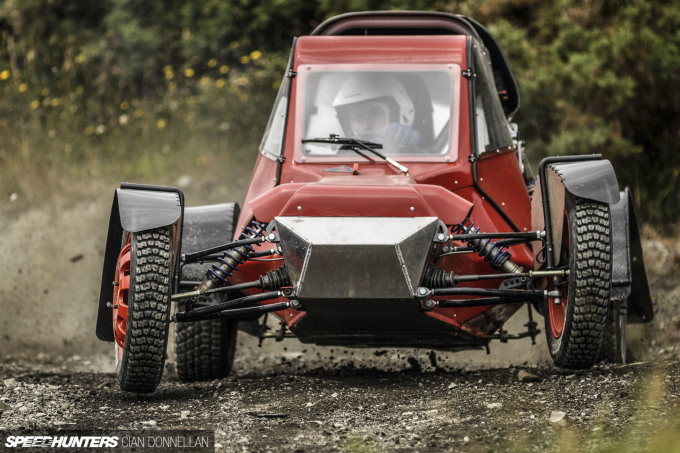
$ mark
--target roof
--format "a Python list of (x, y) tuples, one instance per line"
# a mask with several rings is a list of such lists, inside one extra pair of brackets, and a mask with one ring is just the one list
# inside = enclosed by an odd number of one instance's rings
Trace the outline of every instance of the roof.
[(454, 63), (460, 65), (462, 70), (466, 68), (466, 39), (462, 36), (445, 36), (437, 38), (430, 36), (376, 36), (371, 39), (370, 45), (366, 45), (366, 40), (358, 36), (327, 36), (322, 38), (311, 36), (299, 38), (295, 47), (296, 59), (296, 64), (370, 64), (419, 64)]

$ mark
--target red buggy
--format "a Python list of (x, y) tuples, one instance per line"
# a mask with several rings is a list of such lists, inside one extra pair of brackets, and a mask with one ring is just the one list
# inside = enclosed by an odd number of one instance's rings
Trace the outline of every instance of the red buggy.
[[(625, 361), (625, 323), (650, 321), (653, 315), (635, 218), (629, 192), (620, 190), (611, 164), (598, 155), (546, 158), (540, 163), (536, 183), (512, 118), (519, 109), (519, 92), (506, 58), (491, 33), (473, 19), (444, 13), (372, 12), (341, 15), (324, 22), (310, 35), (295, 40), (242, 209), (235, 203), (187, 207), (179, 189), (123, 183), (114, 196), (104, 263), (97, 327), (98, 339), (114, 342), (119, 385), (126, 391), (151, 392), (158, 386), (163, 370), (170, 322), (175, 322), (178, 377), (188, 381), (224, 377), (232, 367), (238, 327), (260, 338), (294, 336), (305, 343), (373, 347), (409, 346), (448, 350), (488, 348), (489, 342), (536, 336), (540, 327), (531, 319), (525, 332), (507, 332), (503, 325), (524, 305), (542, 315), (550, 353), (559, 367), (590, 368), (605, 352)], [(273, 332), (262, 319), (269, 312), (279, 317), (281, 327)]]

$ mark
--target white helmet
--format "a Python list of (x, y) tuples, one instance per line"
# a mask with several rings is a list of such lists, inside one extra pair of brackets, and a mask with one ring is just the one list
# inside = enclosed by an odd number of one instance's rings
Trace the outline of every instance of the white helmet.
[[(333, 102), (333, 106), (336, 110), (341, 123), (346, 133), (350, 133), (361, 136), (382, 131), (391, 123), (399, 123), (409, 126), (413, 124), (415, 113), (414, 105), (404, 87), (394, 75), (376, 72), (361, 72), (353, 75), (343, 83)], [(364, 130), (357, 130), (358, 121), (369, 121), (361, 128)]]

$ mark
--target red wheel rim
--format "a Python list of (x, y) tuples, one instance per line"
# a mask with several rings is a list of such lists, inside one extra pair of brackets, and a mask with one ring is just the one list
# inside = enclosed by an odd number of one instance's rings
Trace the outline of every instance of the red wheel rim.
[[(560, 289), (562, 293), (560, 303), (555, 303), (555, 298), (550, 298), (548, 302), (549, 306), (549, 315), (552, 332), (555, 338), (560, 338), (563, 332), (566, 320), (568, 301), (568, 284), (565, 284), (559, 288), (554, 287), (554, 277), (550, 282), (548, 287), (549, 291), (556, 289)], [(566, 254), (564, 249), (561, 254), (561, 262), (569, 262), (569, 248), (570, 246), (569, 233), (568, 215), (565, 209), (564, 214), (562, 236), (562, 244), (565, 244)]]
[(130, 237), (128, 234), (126, 242), (119, 255), (114, 280), (113, 309), (113, 326), (114, 338), (119, 347), (118, 349), (121, 360), (125, 342), (127, 315), (128, 317), (128, 302), (130, 283), (131, 255), (131, 246)]
[[(567, 291), (563, 290), (563, 296), (560, 303), (556, 305), (554, 297), (549, 299), (549, 308), (551, 328), (554, 338), (560, 338), (563, 332), (566, 319), (567, 303), (568, 296)], [(550, 290), (554, 290), (554, 286), (552, 283), (548, 286)]]

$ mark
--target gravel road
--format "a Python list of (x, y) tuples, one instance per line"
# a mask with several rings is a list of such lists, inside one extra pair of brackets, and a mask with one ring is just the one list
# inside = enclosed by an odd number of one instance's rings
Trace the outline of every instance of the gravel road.
[[(155, 393), (144, 397), (120, 392), (113, 373), (96, 371), (97, 364), (75, 357), (60, 363), (43, 357), (42, 363), (11, 361), (0, 364), (0, 430), (36, 435), (45, 430), (93, 430), (103, 433), (119, 430), (207, 429), (215, 432), (216, 451), (236, 452), (409, 451), (543, 451), (562, 446), (566, 451), (619, 450), (642, 451), (656, 441), (677, 450), (680, 377), (678, 361), (634, 363), (622, 366), (602, 365), (586, 371), (570, 372), (547, 366), (527, 366), (472, 370), (439, 368), (417, 365), (398, 370), (372, 368), (369, 361), (354, 361), (355, 367), (320, 367), (303, 365), (304, 359), (290, 359), (277, 366), (247, 370), (241, 367), (232, 378), (196, 384), (184, 384), (167, 377)], [(413, 356), (410, 364), (420, 364)]]

